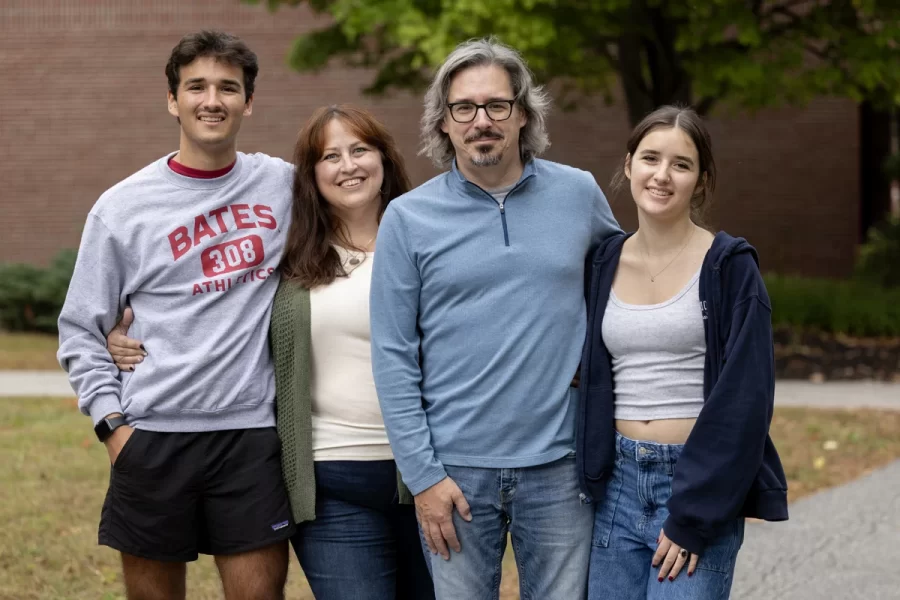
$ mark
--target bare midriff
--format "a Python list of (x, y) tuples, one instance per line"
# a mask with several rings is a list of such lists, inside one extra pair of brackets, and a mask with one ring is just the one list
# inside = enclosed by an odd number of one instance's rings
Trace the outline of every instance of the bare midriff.
[(650, 441), (665, 444), (684, 444), (697, 420), (693, 418), (683, 418), (681, 419), (665, 419), (645, 421), (623, 420), (616, 420), (615, 424), (617, 432), (628, 438), (639, 441)]

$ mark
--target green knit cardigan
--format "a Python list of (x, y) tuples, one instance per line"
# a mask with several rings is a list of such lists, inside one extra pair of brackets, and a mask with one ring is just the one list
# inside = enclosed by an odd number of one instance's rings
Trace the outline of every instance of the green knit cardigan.
[[(270, 326), (270, 346), (275, 367), (277, 432), (281, 441), (283, 475), (295, 523), (312, 520), (315, 516), (315, 485), (312, 442), (311, 405), (311, 348), (310, 299), (309, 290), (282, 278), (274, 300)], [(398, 472), (397, 479), (400, 503), (413, 504), (413, 496), (402, 482)]]

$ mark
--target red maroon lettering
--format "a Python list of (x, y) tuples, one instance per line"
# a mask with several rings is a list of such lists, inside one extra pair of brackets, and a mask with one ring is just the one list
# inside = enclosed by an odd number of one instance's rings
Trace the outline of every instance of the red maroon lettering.
[(266, 279), (268, 276), (265, 270), (263, 269), (258, 269), (256, 272), (256, 278), (262, 280)]
[(222, 291), (222, 292), (226, 291), (226, 284), (225, 280), (219, 279), (214, 282), (216, 292), (217, 291)]
[(206, 289), (206, 292), (210, 292), (211, 290), (211, 283), (210, 281), (206, 281), (201, 284), (204, 285)]
[(249, 229), (257, 227), (256, 223), (248, 220), (249, 218), (250, 206), (245, 204), (233, 204), (230, 208), (235, 221), (235, 224), (238, 229)]
[(229, 207), (225, 206), (214, 210), (209, 213), (210, 217), (215, 218), (218, 224), (220, 231), (220, 233), (224, 233), (228, 231), (226, 223), (223, 217), (223, 214), (229, 211)]
[(254, 205), (253, 211), (259, 219), (257, 225), (260, 227), (272, 229), (276, 229), (277, 223), (272, 212), (272, 210), (269, 206), (261, 205)]
[(194, 239), (193, 241), (194, 245), (199, 245), (204, 237), (216, 237), (216, 232), (212, 229), (203, 215), (200, 215), (195, 217), (194, 232)]
[(203, 293), (203, 291), (199, 284), (194, 283), (192, 296)]
[(173, 260), (177, 261), (182, 256), (192, 247), (192, 245), (187, 227), (181, 226), (168, 235), (173, 255)]

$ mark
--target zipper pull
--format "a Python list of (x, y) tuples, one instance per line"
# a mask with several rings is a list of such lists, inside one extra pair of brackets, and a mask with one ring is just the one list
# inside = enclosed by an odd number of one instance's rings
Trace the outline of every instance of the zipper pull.
[(501, 212), (504, 212), (504, 203), (500, 202), (502, 203), (499, 203), (499, 208)]

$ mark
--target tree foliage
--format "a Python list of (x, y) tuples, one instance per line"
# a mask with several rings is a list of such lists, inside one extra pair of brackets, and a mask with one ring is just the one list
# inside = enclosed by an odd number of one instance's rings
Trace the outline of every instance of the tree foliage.
[(364, 91), (378, 94), (393, 88), (420, 89), (430, 73), (460, 41), (492, 34), (521, 51), (541, 81), (559, 81), (564, 103), (585, 93), (601, 93), (609, 103), (617, 82), (621, 82), (632, 123), (660, 104), (674, 102), (691, 103), (704, 113), (719, 101), (750, 109), (785, 103), (801, 103), (817, 95), (837, 95), (858, 100), (869, 99), (884, 106), (900, 104), (900, 0), (244, 0), (253, 3), (265, 2), (271, 10), (306, 4), (313, 13), (331, 16), (330, 25), (298, 36), (289, 52), (289, 64), (301, 71), (319, 70), (335, 58), (350, 66), (372, 69), (376, 74)]

